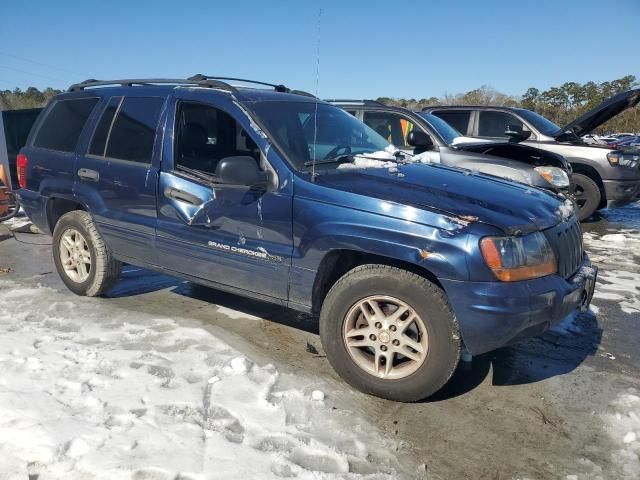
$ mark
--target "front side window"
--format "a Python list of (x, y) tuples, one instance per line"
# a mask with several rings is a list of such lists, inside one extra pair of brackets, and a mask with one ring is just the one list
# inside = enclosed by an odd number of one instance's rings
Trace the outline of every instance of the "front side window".
[(389, 142), (400, 147), (408, 147), (407, 139), (408, 135), (415, 127), (413, 122), (397, 114), (385, 112), (373, 111), (368, 111), (364, 113), (363, 121)]
[(486, 137), (506, 137), (505, 132), (509, 126), (516, 125), (524, 129), (524, 124), (513, 115), (508, 113), (496, 111), (480, 111), (478, 133), (479, 136)]
[(442, 119), (450, 125), (455, 129), (465, 135), (467, 134), (469, 122), (471, 111), (455, 110), (441, 110), (432, 112), (433, 114)]
[(309, 161), (329, 160), (344, 154), (353, 155), (371, 153), (383, 150), (389, 146), (389, 142), (375, 131), (342, 109), (329, 104), (300, 101), (262, 101), (248, 104), (263, 126), (276, 141), (292, 164), (294, 168), (305, 171), (310, 169)]
[(230, 157), (243, 156), (252, 156), (259, 165), (260, 159), (260, 151), (257, 145), (242, 127), (231, 115), (217, 108), (204, 104), (189, 102), (183, 102), (179, 105), (176, 123), (176, 129), (174, 155), (174, 161), (178, 170), (182, 167), (203, 172), (209, 175), (216, 175), (216, 168), (221, 159)]
[(77, 99), (61, 100), (55, 103), (46, 116), (38, 131), (33, 143), (34, 147), (42, 148), (64, 152), (74, 152), (81, 133), (93, 109), (98, 102), (99, 98), (81, 98)]
[(551, 121), (539, 114), (535, 112), (529, 110), (523, 109), (519, 109), (518, 112), (519, 114), (542, 134), (550, 136), (554, 136), (558, 134), (561, 128), (557, 125)]

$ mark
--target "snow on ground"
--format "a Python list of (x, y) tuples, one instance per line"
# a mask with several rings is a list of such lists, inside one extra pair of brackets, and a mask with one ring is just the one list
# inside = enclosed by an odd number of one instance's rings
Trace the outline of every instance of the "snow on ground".
[(605, 300), (617, 302), (623, 312), (631, 314), (640, 313), (640, 272), (637, 271), (637, 267), (640, 263), (640, 231), (635, 229), (619, 229), (614, 233), (599, 234), (594, 232), (584, 232), (584, 245), (592, 261), (600, 267), (596, 289), (594, 295), (595, 300)]
[(637, 264), (640, 260), (640, 231), (632, 229), (622, 229), (614, 233), (609, 233), (602, 235), (592, 232), (585, 232), (583, 237), (585, 246), (589, 252), (592, 261), (596, 263), (601, 262), (618, 262), (625, 263), (629, 261), (633, 261)]
[(21, 229), (26, 226), (31, 225), (31, 222), (22, 209), (20, 210), (16, 216), (12, 218), (0, 223), (0, 225), (5, 226), (11, 230)]
[(68, 301), (68, 296), (34, 282), (18, 283), (0, 278), (0, 479), (82, 479), (147, 480), (262, 479), (290, 477), (302, 479), (401, 478), (395, 453), (400, 445), (387, 439), (357, 417), (357, 413), (332, 408), (320, 382), (281, 374), (271, 365), (257, 365), (206, 330), (191, 324), (189, 320), (130, 313), (124, 310), (107, 318), (100, 314), (99, 304), (109, 300), (80, 298)]
[(609, 406), (611, 411), (603, 416), (606, 428), (617, 448), (612, 454), (612, 461), (620, 468), (620, 480), (636, 480), (640, 478), (640, 397), (638, 392), (632, 388), (622, 394)]

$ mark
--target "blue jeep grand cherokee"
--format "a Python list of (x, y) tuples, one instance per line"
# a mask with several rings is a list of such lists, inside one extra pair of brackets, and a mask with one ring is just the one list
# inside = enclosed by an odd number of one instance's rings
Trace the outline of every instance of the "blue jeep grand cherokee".
[(570, 207), (549, 193), (488, 176), (439, 165), (406, 163), (380, 135), (341, 109), (279, 85), (272, 89), (238, 88), (213, 77), (196, 76), (186, 80), (131, 80), (79, 83), (54, 99), (41, 114), (18, 158), (20, 201), (36, 226), (53, 234), (53, 254), (58, 272), (69, 289), (80, 295), (99, 296), (117, 282), (122, 262), (143, 266), (217, 288), (320, 315), (320, 337), (330, 363), (345, 380), (362, 391), (390, 399), (414, 401), (433, 394), (447, 382), (459, 361), (462, 347), (476, 355), (538, 333), (589, 304), (596, 273), (583, 251), (580, 228)]

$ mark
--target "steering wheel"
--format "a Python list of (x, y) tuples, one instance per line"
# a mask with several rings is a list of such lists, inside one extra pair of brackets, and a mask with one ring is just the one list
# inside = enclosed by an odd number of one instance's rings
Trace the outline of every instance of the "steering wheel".
[(330, 159), (336, 157), (337, 157), (339, 152), (343, 151), (344, 152), (342, 153), (347, 155), (351, 153), (351, 147), (347, 145), (343, 146), (339, 145), (332, 149), (324, 158), (326, 159)]

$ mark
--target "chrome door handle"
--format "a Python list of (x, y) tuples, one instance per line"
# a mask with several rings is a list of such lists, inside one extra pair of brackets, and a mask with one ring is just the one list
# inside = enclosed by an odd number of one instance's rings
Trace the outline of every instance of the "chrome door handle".
[(84, 180), (94, 181), (95, 182), (99, 181), (100, 176), (98, 171), (93, 170), (84, 168), (80, 168), (77, 172), (78, 177)]
[(199, 197), (188, 192), (178, 189), (171, 187), (167, 187), (164, 192), (165, 197), (180, 201), (196, 206), (201, 205), (203, 202)]

